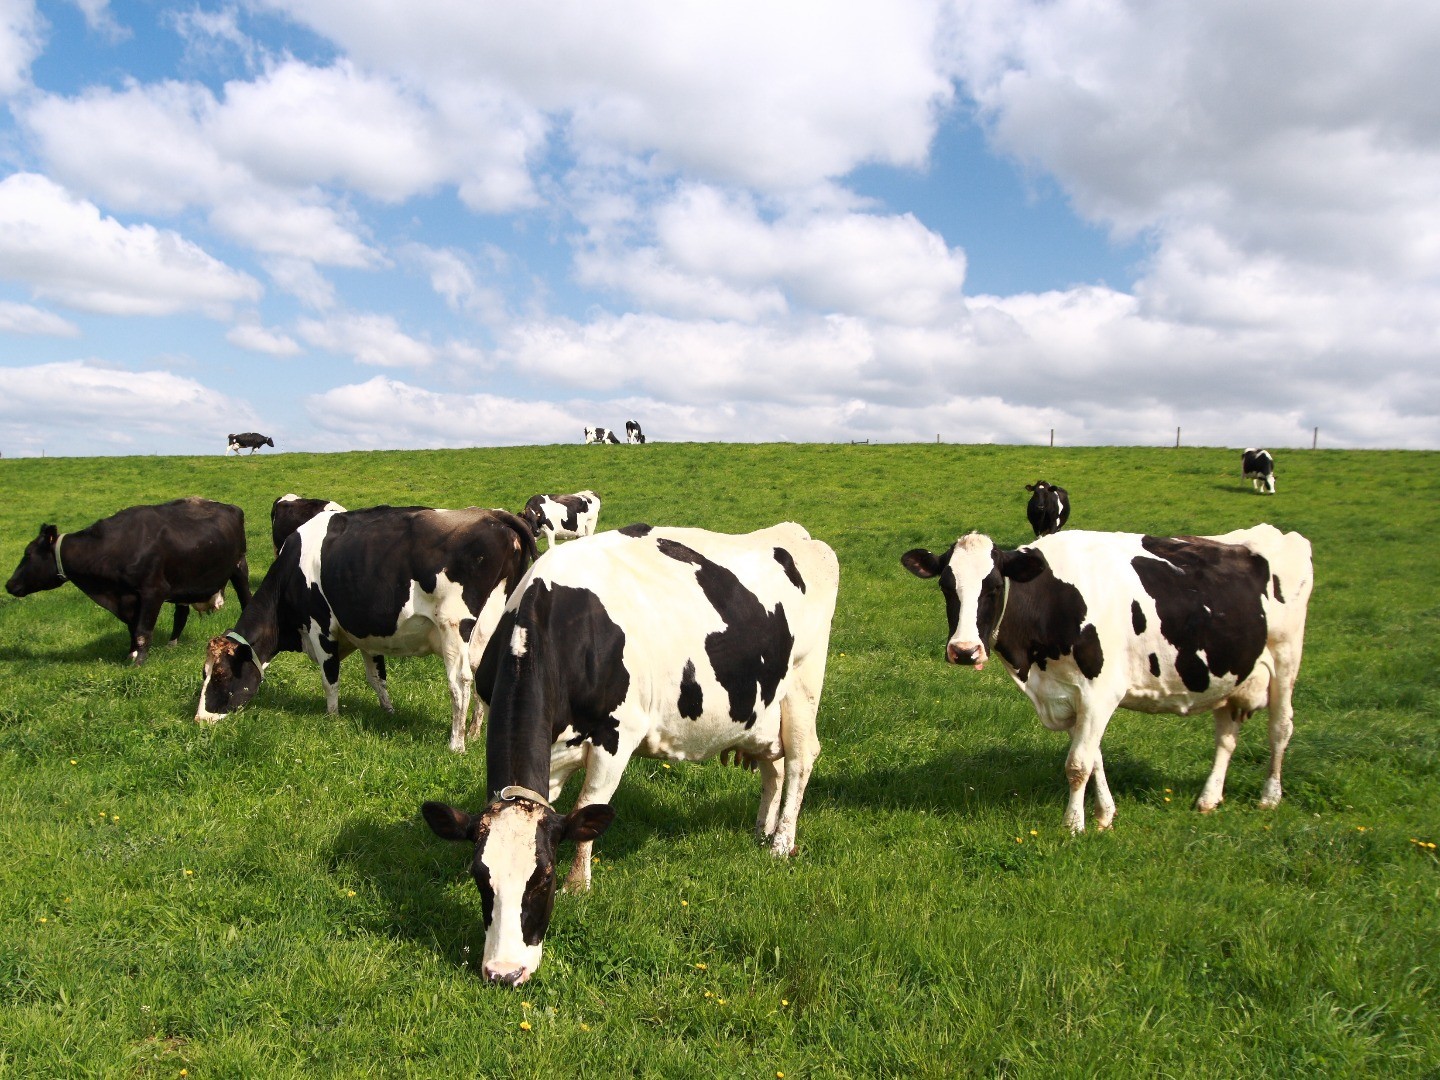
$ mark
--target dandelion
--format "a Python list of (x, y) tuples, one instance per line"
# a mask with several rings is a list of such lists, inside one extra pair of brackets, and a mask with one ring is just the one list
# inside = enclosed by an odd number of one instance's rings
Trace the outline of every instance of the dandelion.
[(726, 999), (720, 998), (716, 999), (718, 1005), (726, 1005), (727, 1003)]
[(714, 997), (713, 992), (708, 990), (704, 992), (703, 997), (708, 999)]
[(39, 922), (43, 924), (47, 922), (48, 921), (46, 917), (42, 916), (39, 918)]
[(522, 1021), (519, 1025), (520, 1030), (529, 1032), (528, 1031), (532, 1030), (531, 1024), (527, 1021)]
[(787, 1007), (790, 1003), (788, 999), (781, 999), (781, 1003), (782, 1007)]
[(521, 1005), (523, 1009), (528, 1009), (532, 1008), (531, 1002), (526, 1001), (522, 1001)]
[(352, 898), (356, 896), (355, 890), (346, 890), (346, 896)]
[(194, 875), (194, 871), (191, 869), (184, 869), (183, 873), (185, 877), (190, 877)]
[(708, 970), (708, 965), (703, 962), (698, 962), (694, 965), (696, 969), (704, 971), (704, 970)]
[(667, 769), (671, 769), (671, 765), (668, 763), (662, 763), (662, 768)]
[(188, 1076), (188, 1069), (182, 1068), (179, 1072), (179, 1077), (184, 1077)]
[(73, 758), (69, 760), (69, 765), (74, 766), (78, 764), (77, 760)]
[(120, 819), (120, 815), (112, 815), (112, 821), (119, 823)]
[(1364, 832), (1368, 831), (1368, 827), (1364, 826), (1357, 826), (1356, 828), (1358, 832)]
[(1164, 790), (1166, 794), (1173, 794), (1173, 790), (1169, 788), (1165, 788)]
[(591, 1030), (588, 1024), (582, 1022), (579, 1026), (582, 1032), (588, 1032)]
[(1171, 802), (1171, 798), (1169, 796), (1165, 796), (1167, 797), (1164, 797), (1164, 802), (1169, 803)]
[(1033, 837), (1037, 837), (1039, 831), (1032, 829), (1029, 834)]
[(1023, 843), (1023, 837), (1017, 836), (1013, 838), (1017, 844)]
[(688, 901), (683, 899), (680, 901), (681, 907), (688, 907)]

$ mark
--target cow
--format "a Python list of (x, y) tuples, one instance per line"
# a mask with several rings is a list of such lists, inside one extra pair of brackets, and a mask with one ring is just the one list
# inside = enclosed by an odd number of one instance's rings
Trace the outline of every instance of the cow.
[(570, 495), (557, 495), (537, 494), (528, 500), (521, 515), (530, 527), (537, 541), (544, 533), (549, 547), (554, 547), (558, 539), (568, 539), (593, 535), (597, 524), (601, 501), (594, 491), (588, 490)]
[(272, 542), (277, 556), (284, 540), (302, 524), (323, 511), (343, 512), (346, 508), (337, 502), (312, 498), (303, 498), (293, 493), (288, 493), (274, 501), (271, 508)]
[[(473, 670), (501, 613), (507, 596), (537, 552), (531, 531), (517, 515), (501, 510), (377, 506), (357, 511), (322, 511), (289, 536), (235, 628), (209, 642), (196, 721), (213, 724), (247, 703), (256, 693), (268, 663), (281, 651), (303, 651), (320, 666), (328, 713), (337, 714), (340, 661), (352, 651), (361, 651), (367, 677), (383, 709), (394, 711), (385, 682), (384, 657), (439, 654), (444, 661), (452, 703), (451, 750), (464, 752)], [(483, 718), (478, 707), (472, 736)]]
[(1242, 469), (1243, 477), (1252, 480), (1252, 486), (1254, 490), (1263, 494), (1274, 494), (1276, 490), (1273, 456), (1266, 450), (1257, 448), (1248, 448), (1243, 451), (1242, 460)]
[(625, 426), (627, 436), (626, 440), (628, 444), (644, 444), (646, 439), (639, 423), (634, 420), (627, 420)]
[(267, 445), (274, 447), (273, 438), (254, 432), (244, 432), (246, 433), (228, 434), (227, 453), (234, 453), (238, 456), (240, 449), (249, 448), (251, 456), (262, 446)]
[(1067, 490), (1038, 479), (1034, 485), (1025, 485), (1025, 490), (1033, 493), (1028, 503), (1026, 512), (1029, 523), (1036, 537), (1058, 532), (1069, 519), (1070, 504)]
[(167, 602), (175, 605), (171, 645), (178, 641), (192, 606), (203, 613), (222, 607), (225, 584), (232, 584), (243, 608), (251, 599), (243, 511), (237, 506), (193, 497), (160, 504), (129, 507), (75, 532), (59, 533), (55, 524), (42, 524), (36, 538), (30, 542), (5, 588), (16, 597), (60, 587), (67, 580), (126, 624), (131, 638), (129, 658), (137, 667), (146, 661), (161, 608)]
[(1281, 801), (1281, 762), (1293, 728), (1292, 694), (1302, 654), (1307, 607), (1313, 584), (1310, 542), (1302, 535), (1263, 524), (1214, 537), (1175, 537), (1076, 531), (1050, 535), (1012, 551), (975, 532), (961, 537), (939, 557), (918, 547), (903, 554), (901, 563), (919, 578), (939, 578), (950, 627), (946, 661), (981, 669), (993, 651), (1050, 729), (1070, 731), (1071, 744), (1065, 767), (1070, 793), (1063, 823), (1075, 833), (1084, 830), (1084, 795), (1088, 780), (1095, 779), (1096, 826), (1109, 828), (1116, 808), (1105, 778), (1099, 742), (1115, 708), (1184, 715), (1206, 709), (1213, 711), (1216, 743), (1215, 764), (1195, 804), (1204, 813), (1221, 803), (1225, 777), (1240, 725), (1262, 706), (1269, 711), (1270, 766), (1258, 804), (1271, 809)]
[(584, 430), (584, 444), (599, 444), (603, 443), (618, 444), (620, 441), (615, 432), (607, 428), (586, 426)]
[[(476, 676), (490, 710), (486, 737), (488, 806), (475, 815), (437, 801), (424, 803), (421, 813), (437, 836), (475, 845), (471, 871), (480, 890), (485, 925), (484, 976), (493, 983), (520, 985), (537, 970), (554, 899), (557, 846), (566, 838), (579, 844), (565, 888), (589, 888), (591, 845), (615, 817), (608, 802), (631, 755), (674, 760), (706, 760), (730, 749), (760, 764), (762, 787), (756, 833), (776, 857), (792, 856), (803, 793), (819, 748), (816, 720), (839, 577), (835, 553), (793, 522), (742, 535), (635, 525), (553, 549), (540, 558), (512, 594)], [(572, 810), (563, 816), (551, 806), (571, 774), (583, 764), (586, 778)]]

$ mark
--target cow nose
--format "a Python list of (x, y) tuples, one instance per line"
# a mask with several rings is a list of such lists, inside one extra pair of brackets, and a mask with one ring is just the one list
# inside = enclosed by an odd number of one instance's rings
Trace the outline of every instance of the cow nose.
[(501, 985), (513, 987), (519, 985), (528, 979), (530, 972), (522, 965), (513, 966), (501, 963), (485, 963), (484, 968), (485, 977), (491, 982)]
[(984, 648), (978, 644), (959, 644), (952, 642), (947, 645), (946, 658), (949, 663), (968, 666), (976, 666), (984, 661)]

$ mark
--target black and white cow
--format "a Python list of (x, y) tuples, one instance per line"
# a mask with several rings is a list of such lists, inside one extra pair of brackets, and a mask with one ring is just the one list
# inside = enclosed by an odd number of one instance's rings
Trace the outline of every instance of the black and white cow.
[(243, 607), (249, 602), (250, 594), (243, 511), (239, 507), (195, 497), (159, 504), (126, 508), (79, 531), (61, 534), (53, 524), (43, 524), (5, 587), (15, 597), (60, 587), (67, 580), (126, 624), (131, 636), (130, 658), (137, 666), (146, 660), (160, 610), (167, 601), (175, 606), (171, 645), (178, 641), (192, 606), (203, 613), (221, 608), (226, 582), (233, 585)]
[(385, 710), (394, 711), (385, 684), (384, 657), (439, 654), (444, 661), (452, 702), (451, 750), (464, 751), (473, 672), (510, 592), (536, 554), (535, 542), (525, 522), (506, 510), (452, 510), (381, 506), (349, 512), (322, 511), (289, 536), (235, 629), (209, 642), (196, 721), (214, 723), (248, 702), (255, 695), (267, 666), (280, 651), (302, 651), (320, 666), (329, 714), (337, 713), (340, 661), (353, 650), (362, 652), (367, 678)]
[(570, 495), (557, 495), (537, 494), (528, 500), (521, 515), (530, 527), (537, 540), (544, 534), (548, 546), (553, 547), (558, 539), (568, 539), (594, 535), (602, 501), (595, 492), (587, 490)]
[(598, 444), (602, 443), (619, 444), (620, 440), (614, 431), (603, 427), (592, 427), (586, 426), (584, 430), (584, 444)]
[[(792, 522), (744, 535), (635, 525), (553, 549), (537, 561), (511, 597), (476, 676), (489, 705), (486, 808), (475, 815), (435, 801), (421, 807), (425, 819), (439, 836), (475, 844), (472, 873), (480, 890), (486, 930), (483, 970), (490, 981), (517, 986), (537, 970), (554, 897), (557, 844), (568, 838), (579, 843), (566, 888), (589, 888), (591, 843), (614, 818), (608, 803), (632, 754), (672, 760), (705, 760), (731, 749), (760, 764), (762, 790), (756, 829), (777, 857), (794, 854), (797, 816), (819, 744), (815, 726), (840, 571), (833, 551)], [(587, 772), (573, 811), (563, 817), (549, 805), (581, 764)]]
[(1027, 505), (1027, 518), (1036, 537), (1058, 532), (1068, 520), (1071, 507), (1067, 490), (1038, 479), (1034, 485), (1025, 485), (1025, 490), (1033, 493)]
[(274, 447), (273, 438), (255, 432), (236, 433), (228, 434), (227, 453), (238, 454), (241, 448), (248, 448), (252, 455), (261, 447), (267, 445)]
[(1259, 805), (1269, 809), (1281, 802), (1281, 764), (1293, 727), (1292, 692), (1301, 660), (1307, 607), (1313, 583), (1310, 542), (1302, 535), (1263, 524), (1215, 537), (1172, 537), (1075, 531), (1047, 536), (1016, 550), (1002, 550), (980, 533), (961, 537), (939, 557), (921, 548), (904, 553), (902, 565), (921, 578), (939, 578), (951, 630), (944, 655), (950, 663), (982, 668), (993, 650), (1051, 730), (1069, 730), (1071, 745), (1065, 768), (1071, 793), (1063, 824), (1077, 832), (1084, 829), (1084, 792), (1093, 775), (1098, 828), (1109, 828), (1116, 810), (1105, 777), (1099, 742), (1115, 708), (1185, 715), (1198, 710), (1213, 710), (1217, 746), (1214, 766), (1195, 805), (1206, 813), (1222, 801), (1225, 775), (1241, 723), (1261, 708), (1268, 708), (1271, 758)]
[(337, 502), (312, 498), (304, 498), (292, 493), (287, 493), (272, 504), (271, 516), (273, 545), (277, 556), (285, 539), (301, 525), (323, 511), (344, 512), (346, 508)]
[(1243, 451), (1242, 460), (1242, 471), (1244, 478), (1251, 479), (1254, 490), (1261, 493), (1274, 494), (1276, 490), (1273, 456), (1266, 450), (1257, 448), (1248, 448)]
[(627, 435), (627, 443), (632, 444), (644, 444), (646, 440), (640, 425), (636, 420), (627, 420), (625, 427)]

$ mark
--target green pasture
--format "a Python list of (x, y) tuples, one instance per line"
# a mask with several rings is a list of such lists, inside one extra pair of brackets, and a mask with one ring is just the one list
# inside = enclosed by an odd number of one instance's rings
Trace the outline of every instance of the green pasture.
[[(286, 491), (360, 505), (521, 506), (529, 494), (593, 488), (603, 496), (602, 530), (638, 521), (740, 532), (792, 518), (837, 550), (842, 576), (820, 727), (823, 749), (800, 816), (798, 857), (779, 863), (752, 842), (756, 777), (721, 765), (631, 762), (588, 896), (560, 896), (539, 975), (516, 992), (485, 986), (478, 972), (483, 933), (466, 850), (435, 839), (418, 817), (426, 798), (478, 807), (484, 796), (483, 740), (463, 757), (447, 751), (449, 702), (437, 657), (392, 662), (393, 717), (379, 710), (356, 660), (346, 662), (339, 718), (326, 717), (318, 672), (298, 653), (277, 658), (253, 704), (213, 729), (193, 723), (205, 639), (233, 625), (239, 605), (192, 619), (183, 641), (130, 668), (124, 627), (72, 587), (0, 603), (0, 1077), (1090, 1077), (1440, 1076), (1440, 490), (1440, 454), (1389, 452), (1277, 451), (1278, 496), (1259, 497), (1239, 475), (1239, 450), (990, 447), (659, 444), (239, 457), (0, 460), (0, 568), (7, 576), (43, 521), (72, 530), (125, 506), (198, 493), (245, 508), (254, 584), (271, 561), (268, 506)], [(1062, 834), (1066, 737), (1046, 731), (998, 663), (977, 674), (943, 664), (944, 612), (939, 590), (902, 570), (899, 554), (976, 528), (1011, 546), (1029, 539), (1023, 485), (1042, 477), (1071, 490), (1072, 528), (1213, 534), (1265, 520), (1313, 540), (1317, 578), (1280, 808), (1256, 808), (1267, 755), (1262, 713), (1242, 735), (1221, 809), (1204, 818), (1190, 809), (1213, 759), (1211, 720), (1118, 713), (1105, 739), (1106, 768), (1119, 808), (1113, 832)]]

